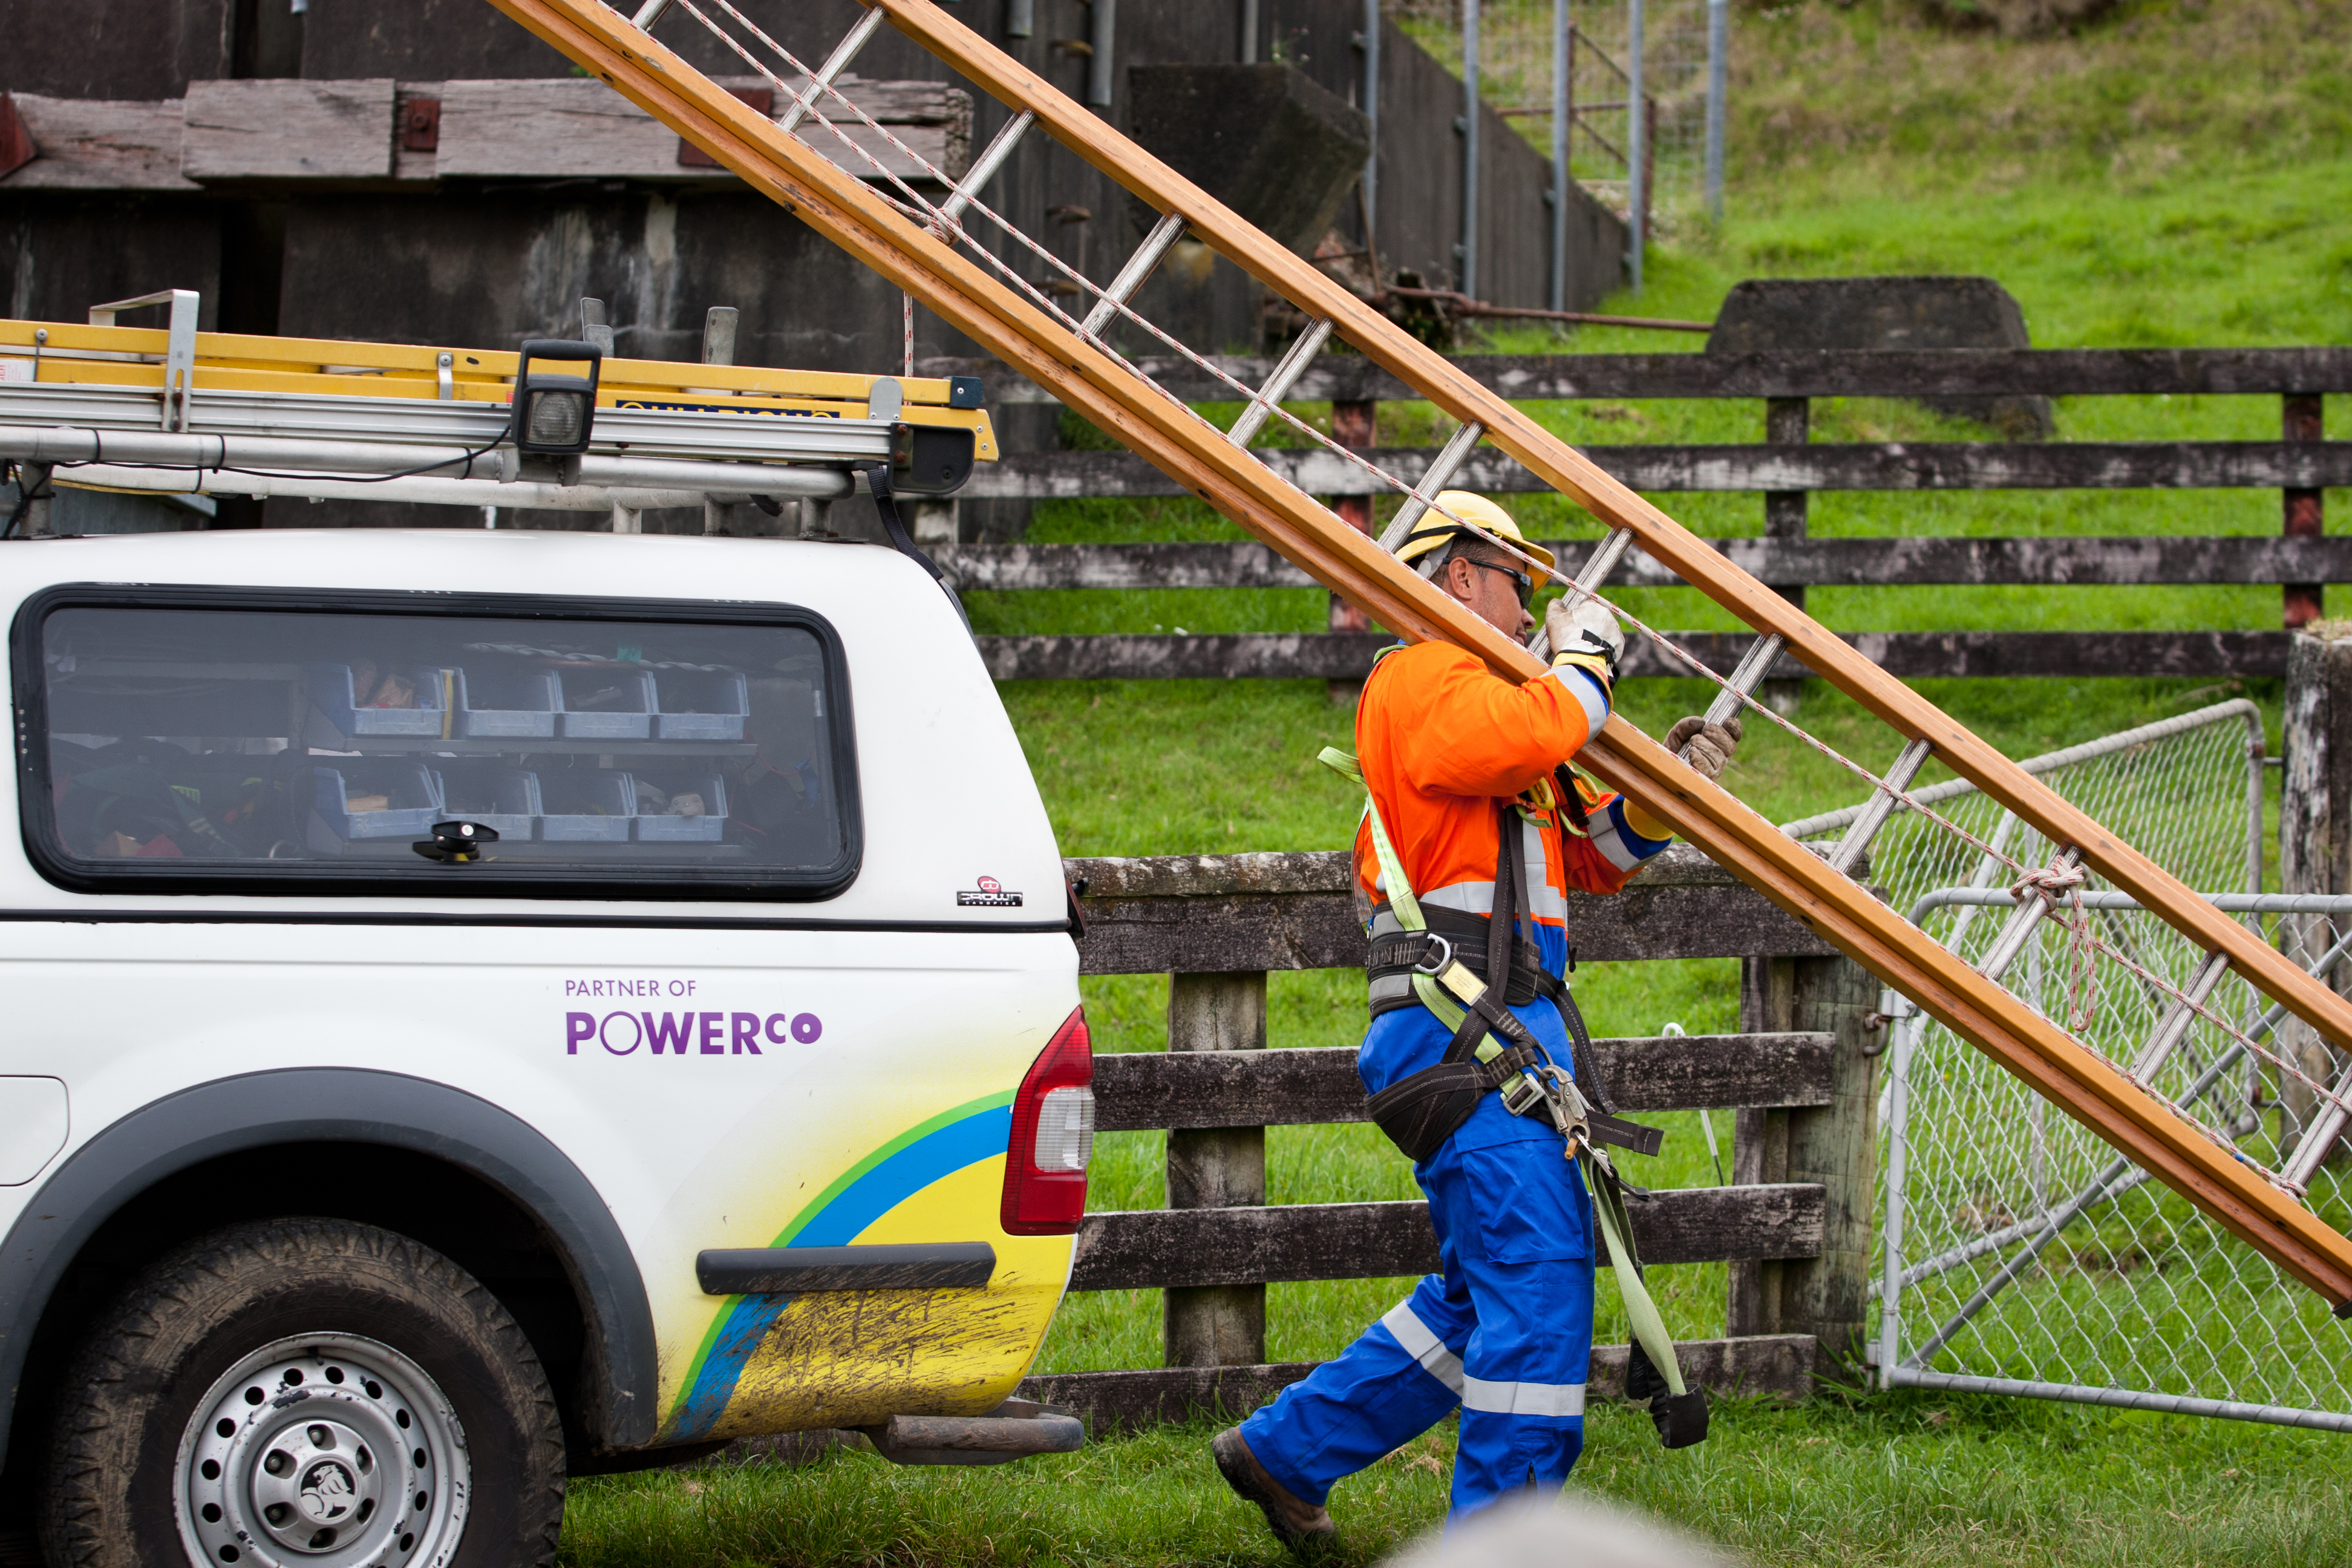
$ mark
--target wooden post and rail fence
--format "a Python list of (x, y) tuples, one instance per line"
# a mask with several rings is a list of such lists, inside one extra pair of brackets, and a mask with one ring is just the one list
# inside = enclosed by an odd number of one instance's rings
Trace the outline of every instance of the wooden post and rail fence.
[[(1764, 498), (1762, 535), (1713, 542), (1742, 567), (1801, 603), (1807, 586), (2279, 584), (2288, 631), (2320, 615), (2324, 583), (2352, 581), (2352, 537), (2323, 537), (2325, 489), (2352, 485), (2352, 442), (2324, 438), (2322, 397), (2352, 390), (2352, 348), (1975, 351), (1462, 356), (1454, 365), (1513, 401), (1746, 398), (1765, 403), (1764, 441), (1752, 445), (1629, 445), (1584, 448), (1600, 467), (1642, 492), (1759, 492)], [(2281, 497), (2281, 531), (2271, 536), (1810, 537), (1809, 497), (1824, 491), (2274, 489)], [(1830, 444), (1810, 441), (1812, 400), (1832, 397), (2247, 396), (2279, 400), (2278, 441), (2010, 441)], [(1897, 678), (2044, 675), (2279, 679), (2286, 671), (2286, 632), (2188, 628), (2171, 631), (1863, 632), (1844, 639)], [(983, 654), (999, 679), (1279, 677), (1360, 679), (1386, 637), (1335, 599), (1330, 634), (982, 637)], [(960, 589), (1304, 587), (1312, 581), (1264, 543), (956, 544), (929, 545)], [(963, 494), (974, 499), (1157, 498), (1183, 494), (1177, 483), (1130, 452), (1020, 453), (980, 470)], [(1421, 473), (1433, 453), (1378, 445), (1378, 405), (1415, 396), (1406, 384), (1362, 356), (1323, 356), (1290, 396), (1332, 404), (1332, 436), (1395, 473)], [(1269, 465), (1370, 532), (1377, 482), (1334, 454), (1265, 451)], [(1454, 483), (1496, 496), (1549, 491), (1549, 486), (1491, 446), (1475, 451)], [(1181, 361), (1144, 360), (1139, 366), (1188, 402), (1232, 400), (1232, 390)], [(982, 374), (992, 396), (1012, 404), (1047, 396), (994, 362), (933, 360), (926, 374)], [(1730, 668), (1748, 638), (1745, 633), (1693, 637), (1684, 646), (1718, 669)], [(1655, 587), (1679, 580), (1636, 549), (1614, 581)], [(1632, 675), (1686, 674), (1639, 640), (1628, 651)], [(1268, 361), (1216, 361), (1246, 385), (1264, 382)], [(1805, 673), (1794, 655), (1784, 655), (1777, 677)]]
[[(1170, 974), (1167, 1050), (1097, 1056), (1097, 1124), (1103, 1131), (1167, 1130), (1167, 1209), (1089, 1214), (1078, 1238), (1071, 1289), (1163, 1289), (1165, 1327), (1162, 1367), (1033, 1376), (1024, 1394), (1083, 1410), (1105, 1432), (1217, 1409), (1238, 1415), (1307, 1373), (1314, 1363), (1267, 1362), (1265, 1286), (1275, 1282), (1412, 1276), (1436, 1268), (1434, 1237), (1419, 1201), (1266, 1205), (1265, 1127), (1365, 1121), (1354, 1048), (1270, 1046), (1265, 987), (1270, 971), (1361, 967), (1367, 948), (1343, 853), (1070, 859), (1066, 873), (1086, 881), (1083, 973)], [(1580, 961), (1740, 960), (1738, 1034), (1596, 1038), (1597, 1066), (1622, 1111), (1730, 1110), (1734, 1124), (1728, 1186), (1661, 1190), (1632, 1212), (1647, 1264), (1726, 1263), (1725, 1334), (1679, 1345), (1686, 1376), (1717, 1392), (1796, 1399), (1855, 1360), (1877, 1303), (1873, 1268), (1882, 1023), (1877, 983), (1859, 966), (1698, 852), (1676, 844), (1613, 897), (1570, 894), (1568, 920)], [(2282, 891), (2352, 893), (2352, 637), (2291, 633), (2284, 725), (2285, 761), (2279, 821)], [(2334, 1081), (2347, 1061), (2311, 1030), (2293, 1026), (2281, 1041), (2316, 1079)], [(1621, 1395), (1624, 1346), (1596, 1345), (1591, 1386), (1600, 1399)], [(2281, 1086), (2283, 1113), (2304, 1126), (2316, 1107)]]
[[(1265, 1285), (1276, 1282), (1419, 1275), (1438, 1266), (1425, 1205), (1418, 1201), (1267, 1205), (1265, 1128), (1366, 1121), (1354, 1047), (1270, 1048), (1265, 993), (1269, 971), (1362, 967), (1367, 945), (1342, 852), (1069, 860), (1068, 875), (1086, 880), (1083, 973), (1171, 975), (1167, 1051), (1097, 1056), (1097, 1126), (1104, 1131), (1168, 1129), (1166, 1210), (1089, 1214), (1077, 1240), (1072, 1290), (1161, 1289), (1166, 1294), (1163, 1367), (1033, 1376), (1024, 1394), (1088, 1412), (1098, 1431), (1177, 1418), (1200, 1408), (1245, 1412), (1311, 1370), (1312, 1363), (1266, 1361)], [(1693, 849), (1674, 847), (1613, 898), (1571, 895), (1568, 919), (1582, 961), (1741, 958), (1747, 978), (1738, 1035), (1595, 1039), (1598, 1068), (1622, 1112), (1732, 1109), (1739, 1120), (1733, 1185), (1660, 1191), (1632, 1211), (1646, 1264), (1729, 1263), (1728, 1333), (1680, 1347), (1687, 1375), (1717, 1391), (1801, 1397), (1826, 1360), (1857, 1349), (1867, 1317), (1876, 1077), (1875, 982), (1823, 940)], [(1596, 1347), (1591, 1385), (1604, 1398), (1622, 1389), (1622, 1343)]]

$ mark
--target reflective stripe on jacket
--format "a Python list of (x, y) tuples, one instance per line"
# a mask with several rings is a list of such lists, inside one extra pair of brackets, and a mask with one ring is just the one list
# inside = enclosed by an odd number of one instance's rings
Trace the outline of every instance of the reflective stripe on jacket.
[[(1367, 682), (1359, 708), (1356, 734), (1361, 770), (1420, 902), (1484, 915), (1491, 910), (1497, 849), (1495, 801), (1523, 795), (1574, 755), (1608, 716), (1608, 696), (1586, 672), (1569, 667), (1520, 685), (1496, 677), (1475, 654), (1433, 640), (1382, 657)], [(1536, 812), (1529, 844), (1528, 885), (1538, 926), (1559, 933), (1564, 925), (1566, 890), (1613, 893), (1670, 839), (1642, 835), (1618, 795), (1585, 790), (1591, 837), (1566, 831), (1556, 811)], [(1358, 879), (1375, 902), (1387, 896), (1368, 828), (1360, 827), (1353, 850)], [(1558, 968), (1554, 944), (1538, 932), (1549, 965)]]

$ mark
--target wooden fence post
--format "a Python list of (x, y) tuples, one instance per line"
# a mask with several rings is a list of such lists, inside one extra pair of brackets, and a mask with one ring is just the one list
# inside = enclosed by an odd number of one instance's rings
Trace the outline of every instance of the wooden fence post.
[(1735, 1119), (1734, 1184), (1820, 1183), (1825, 1193), (1824, 1235), (1819, 1258), (1730, 1264), (1727, 1334), (1811, 1333), (1832, 1357), (1857, 1354), (1871, 1318), (1878, 1057), (1886, 1034), (1876, 1023), (1877, 984), (1858, 963), (1843, 957), (1743, 960), (1742, 1031), (1819, 1031), (1836, 1039), (1831, 1104), (1812, 1109), (1738, 1111)]
[[(2283, 533), (2287, 536), (2321, 536), (2324, 532), (2324, 490), (2316, 488), (2287, 488), (2283, 490)], [(2283, 439), (2286, 442), (2318, 442), (2324, 440), (2324, 399), (2318, 395), (2288, 395), (2283, 397)], [(2324, 612), (2323, 584), (2289, 584), (2283, 587), (2284, 625), (2292, 631), (2320, 617)]]
[[(1169, 1288), (1164, 1293), (1165, 1365), (1173, 1367), (1261, 1364), (1266, 1360), (1264, 1284)], [(1259, 1206), (1265, 1203), (1265, 1129), (1251, 1127), (1171, 1131), (1167, 1144), (1168, 1205), (1171, 1209)], [(1259, 972), (1171, 974), (1168, 1018), (1170, 1052), (1263, 1050), (1266, 1043), (1266, 973)]]
[[(2317, 637), (2307, 628), (2292, 637), (2283, 716), (2284, 769), (2279, 822), (2281, 885), (2284, 893), (2337, 894), (2352, 891), (2352, 637)], [(2329, 1082), (2340, 1066), (2335, 1052), (2309, 1026), (2289, 1018), (2277, 1036), (2282, 1053), (2318, 1081)], [(2300, 1082), (2277, 1074), (2283, 1140), (2292, 1139), (2309, 1123), (2316, 1109), (2316, 1097)], [(2336, 940), (2328, 916), (2289, 916), (2305, 961), (2317, 957)], [(2352, 995), (2352, 982), (2339, 973), (2337, 988)]]
[[(1377, 446), (1377, 401), (1339, 399), (1332, 403), (1331, 437), (1341, 447), (1368, 451)], [(1332, 504), (1336, 514), (1368, 537), (1378, 533), (1371, 495), (1336, 498)], [(1329, 601), (1328, 629), (1334, 633), (1365, 633), (1372, 628), (1360, 610), (1334, 593)], [(1328, 682), (1329, 700), (1336, 704), (1351, 706), (1360, 694), (1361, 679), (1334, 679)]]
[(1786, 1181), (1822, 1184), (1825, 1194), (1824, 1235), (1820, 1257), (1783, 1263), (1780, 1299), (1781, 1332), (1812, 1332), (1831, 1358), (1858, 1356), (1874, 1313), (1871, 1258), (1874, 1231), (1874, 1184), (1879, 1056), (1888, 1034), (1877, 1016), (1879, 984), (1860, 964), (1843, 956), (1793, 961), (1793, 1021), (1795, 1028), (1831, 1034), (1835, 1041), (1831, 1105), (1790, 1112)]
[[(1766, 399), (1766, 440), (1768, 445), (1804, 447), (1810, 440), (1810, 399), (1802, 397), (1774, 397)], [(1769, 491), (1765, 494), (1765, 533), (1767, 538), (1801, 540), (1807, 536), (1809, 499), (1807, 490)], [(1803, 684), (1801, 679), (1767, 680), (1762, 689), (1766, 700), (1783, 715), (1793, 712)], [(1785, 586), (1775, 590), (1801, 609), (1806, 604), (1806, 592), (1803, 586)]]
[[(1790, 1110), (1746, 1109), (1734, 1112), (1733, 1185), (1772, 1184), (1788, 1181)], [(1784, 1263), (1779, 1260), (1735, 1260), (1727, 1264), (1727, 1336), (1737, 1337), (1780, 1332)], [(1786, 1032), (1793, 1027), (1796, 960), (1759, 957), (1742, 959), (1739, 1029), (1743, 1033)]]

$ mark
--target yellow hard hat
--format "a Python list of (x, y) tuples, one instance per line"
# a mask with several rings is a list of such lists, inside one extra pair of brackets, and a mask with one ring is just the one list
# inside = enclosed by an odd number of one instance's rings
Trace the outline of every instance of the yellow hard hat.
[(1548, 572), (1556, 564), (1552, 552), (1527, 541), (1514, 520), (1496, 502), (1474, 492), (1449, 489), (1439, 493), (1432, 508), (1418, 521), (1396, 553), (1401, 562), (1411, 563), (1458, 537), (1476, 537), (1465, 522), (1507, 542), (1542, 563)]

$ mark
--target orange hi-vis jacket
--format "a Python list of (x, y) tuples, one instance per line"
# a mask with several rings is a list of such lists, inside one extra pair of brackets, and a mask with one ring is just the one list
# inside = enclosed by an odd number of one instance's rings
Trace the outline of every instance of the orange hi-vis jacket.
[[(1577, 780), (1589, 818), (1589, 835), (1580, 833), (1553, 802), (1552, 770), (1573, 756), (1607, 718), (1610, 696), (1589, 672), (1569, 666), (1521, 685), (1496, 678), (1475, 655), (1432, 640), (1381, 657), (1366, 684), (1358, 711), (1356, 737), (1361, 773), (1420, 903), (1483, 916), (1491, 913), (1498, 848), (1496, 801), (1514, 798), (1530, 809), (1526, 884), (1547, 966), (1559, 973), (1565, 956), (1566, 890), (1613, 893), (1670, 841), (1670, 829), (1651, 820), (1618, 795)], [(1367, 824), (1360, 827), (1353, 848), (1358, 880), (1375, 903), (1388, 897)]]

